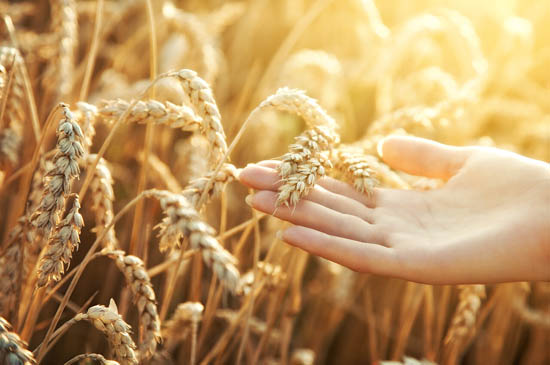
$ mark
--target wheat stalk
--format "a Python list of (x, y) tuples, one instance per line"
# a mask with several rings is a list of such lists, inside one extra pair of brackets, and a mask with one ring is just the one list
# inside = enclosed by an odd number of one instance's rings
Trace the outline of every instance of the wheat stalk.
[(114, 353), (121, 365), (132, 365), (139, 364), (134, 351), (136, 347), (134, 342), (130, 336), (131, 328), (122, 318), (118, 312), (115, 302), (111, 299), (109, 307), (98, 305), (90, 307), (86, 313), (81, 313), (76, 315), (73, 320), (78, 321), (86, 320), (93, 324), (99, 330), (105, 334)]
[(4, 318), (0, 317), (0, 363), (8, 365), (17, 364), (25, 365), (32, 364), (36, 362), (32, 353), (26, 349), (27, 345), (24, 341), (22, 341), (16, 333), (10, 331), (11, 327), (9, 323)]
[(80, 206), (78, 196), (75, 196), (72, 207), (64, 218), (56, 228), (52, 236), (49, 240), (47, 249), (41, 259), (38, 274), (37, 286), (42, 287), (47, 285), (52, 282), (56, 282), (60, 280), (61, 276), (64, 272), (64, 266), (69, 265), (73, 251), (78, 248), (80, 241), (80, 232), (84, 224), (83, 219), (79, 212)]
[(125, 255), (123, 251), (118, 250), (116, 251), (109, 251), (105, 254), (115, 260), (117, 266), (124, 275), (128, 286), (131, 290), (140, 315), (140, 327), (144, 329), (144, 338), (140, 346), (140, 353), (143, 359), (148, 359), (156, 352), (157, 344), (162, 341), (160, 330), (160, 321), (157, 310), (156, 296), (143, 262), (140, 258), (130, 255)]
[(48, 171), (44, 180), (44, 192), (40, 204), (37, 209), (33, 214), (31, 218), (33, 225), (47, 238), (52, 228), (57, 225), (59, 211), (63, 208), (65, 201), (65, 197), (70, 193), (72, 180), (80, 174), (78, 160), (83, 156), (84, 151), (80, 142), (83, 138), (83, 134), (80, 127), (74, 120), (74, 116), (66, 104), (60, 104), (63, 112), (63, 117), (60, 122), (57, 131), (57, 150), (54, 160), (54, 167)]
[(204, 262), (211, 267), (215, 273), (228, 289), (234, 292), (238, 284), (239, 276), (239, 272), (236, 267), (237, 260), (226, 250), (221, 245), (214, 237), (214, 229), (202, 221), (198, 213), (183, 196), (164, 191), (155, 190), (151, 194), (155, 197), (160, 200), (161, 207), (166, 216), (159, 225), (160, 247), (162, 252), (180, 245), (182, 238), (188, 237), (192, 248), (201, 251)]

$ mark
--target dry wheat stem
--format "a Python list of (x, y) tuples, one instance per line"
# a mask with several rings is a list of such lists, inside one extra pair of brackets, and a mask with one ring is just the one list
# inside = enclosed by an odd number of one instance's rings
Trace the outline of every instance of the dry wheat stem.
[(72, 180), (80, 174), (78, 160), (84, 155), (84, 150), (80, 142), (83, 138), (83, 134), (79, 125), (74, 120), (74, 116), (66, 104), (60, 104), (63, 111), (63, 117), (59, 123), (57, 131), (57, 152), (54, 158), (54, 167), (47, 172), (44, 183), (45, 187), (43, 196), (39, 206), (33, 214), (31, 218), (33, 224), (44, 237), (48, 237), (50, 232), (57, 225), (59, 211), (63, 208), (65, 201), (65, 197), (70, 193)]
[(161, 251), (172, 249), (180, 245), (181, 239), (189, 237), (191, 248), (200, 250), (205, 263), (212, 268), (215, 273), (229, 290), (234, 291), (237, 286), (239, 278), (239, 273), (235, 265), (237, 261), (229, 252), (224, 249), (214, 237), (214, 229), (207, 224), (203, 222), (196, 210), (190, 204), (184, 196), (171, 193), (167, 191), (156, 190), (151, 193), (159, 200), (162, 208), (166, 216), (159, 225), (160, 245)]
[(142, 260), (138, 257), (124, 254), (124, 251), (117, 250), (105, 253), (115, 260), (117, 266), (124, 275), (126, 279), (127, 285), (131, 290), (140, 315), (140, 326), (143, 330), (143, 340), (140, 345), (140, 354), (142, 359), (149, 359), (156, 351), (157, 346), (162, 340), (160, 332), (160, 321), (157, 310), (156, 296), (148, 275)]
[(65, 269), (64, 267), (69, 265), (72, 256), (72, 252), (77, 249), (80, 243), (80, 232), (84, 224), (83, 219), (79, 212), (80, 208), (80, 204), (77, 196), (75, 195), (72, 207), (64, 218), (55, 229), (55, 231), (49, 240), (48, 245), (44, 254), (41, 258), (38, 274), (37, 286), (42, 287), (54, 282), (59, 281)]
[(198, 210), (200, 210), (199, 203), (203, 193), (207, 194), (206, 202), (211, 199), (219, 196), (227, 184), (234, 181), (238, 178), (238, 174), (239, 170), (233, 165), (229, 163), (224, 163), (221, 169), (215, 174), (212, 171), (208, 173), (203, 177), (190, 181), (181, 194)]
[(120, 365), (117, 361), (111, 360), (107, 360), (103, 355), (91, 353), (77, 355), (65, 363), (64, 365), (70, 365), (77, 364), (83, 361), (84, 360), (91, 360), (101, 365)]
[(83, 314), (77, 314), (74, 318), (75, 322), (85, 320), (90, 322), (99, 330), (105, 334), (116, 357), (121, 365), (128, 365), (139, 364), (134, 350), (136, 347), (133, 340), (130, 336), (131, 328), (122, 318), (118, 312), (113, 300), (112, 299), (109, 307), (98, 305), (89, 308), (87, 312)]
[(8, 365), (17, 364), (26, 365), (33, 364), (36, 362), (32, 353), (26, 348), (27, 344), (19, 338), (19, 336), (15, 333), (10, 331), (11, 326), (4, 318), (0, 317), (0, 363)]

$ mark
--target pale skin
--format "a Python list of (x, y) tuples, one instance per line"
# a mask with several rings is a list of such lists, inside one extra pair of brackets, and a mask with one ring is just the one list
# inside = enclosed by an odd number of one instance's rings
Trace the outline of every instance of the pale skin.
[(240, 174), (240, 182), (258, 191), (247, 199), (247, 203), (257, 210), (273, 215), (294, 224), (282, 232), (281, 239), (289, 244), (348, 267), (356, 271), (401, 278), (417, 282), (432, 284), (460, 284), (550, 280), (550, 165), (546, 163), (494, 148), (478, 147), (454, 147), (414, 137), (389, 137), (379, 145), (382, 159), (391, 167), (414, 175), (443, 179), (446, 183), (440, 188), (428, 191), (400, 190), (377, 187), (370, 196), (358, 192), (349, 184), (330, 178), (320, 179), (312, 191), (294, 207), (275, 206), (277, 190), (280, 184), (276, 169), (278, 161), (265, 161), (247, 166)]

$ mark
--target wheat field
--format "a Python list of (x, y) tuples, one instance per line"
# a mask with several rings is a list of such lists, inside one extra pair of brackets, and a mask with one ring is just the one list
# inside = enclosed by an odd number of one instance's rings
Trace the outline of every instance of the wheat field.
[(1, 2), (0, 101), (0, 365), (34, 364), (440, 364), (550, 364), (550, 284), (545, 282), (486, 285), (433, 286), (356, 272), (282, 243), (276, 234), (286, 223), (251, 209), (244, 201), (249, 191), (237, 181), (240, 170), (249, 163), (270, 159), (281, 159), (278, 204), (292, 206), (308, 193), (317, 180), (326, 175), (344, 180), (366, 195), (376, 186), (426, 190), (442, 186), (441, 180), (415, 177), (389, 168), (379, 157), (375, 148), (381, 139), (392, 134), (420, 136), (449, 144), (495, 146), (550, 163), (550, 2), (543, 0), (260, 0), (238, 1), (204, 0), (37, 0)]

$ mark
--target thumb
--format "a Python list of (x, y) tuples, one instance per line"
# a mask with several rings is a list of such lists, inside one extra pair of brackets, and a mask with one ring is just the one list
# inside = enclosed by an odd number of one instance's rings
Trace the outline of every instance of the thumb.
[(467, 147), (458, 147), (441, 144), (430, 140), (415, 137), (403, 136), (391, 136), (382, 140), (378, 146), (378, 151), (384, 162), (394, 169), (398, 169), (410, 174), (433, 178), (448, 179), (458, 172), (472, 152), (472, 149)]

